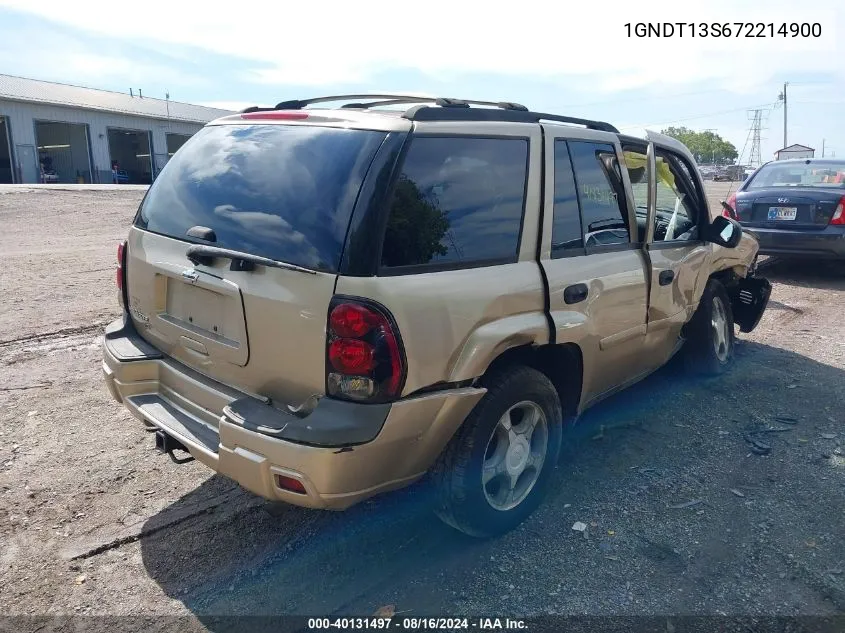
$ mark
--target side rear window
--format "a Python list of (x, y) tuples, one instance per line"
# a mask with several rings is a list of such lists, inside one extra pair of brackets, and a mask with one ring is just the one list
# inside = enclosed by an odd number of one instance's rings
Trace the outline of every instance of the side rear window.
[(630, 240), (625, 204), (622, 200), (624, 193), (621, 177), (621, 173), (614, 147), (610, 144), (579, 141), (569, 141), (568, 144), (578, 189), (578, 194), (581, 207), (585, 247), (592, 247), (609, 245), (628, 244)]
[(574, 252), (583, 252), (583, 239), (577, 191), (569, 151), (565, 140), (556, 140), (554, 150), (554, 190), (553, 213), (552, 242), (552, 258), (564, 257)]
[(388, 268), (429, 265), (459, 268), (464, 265), (513, 262), (517, 261), (525, 199), (528, 156), (528, 139), (510, 138), (419, 136), (412, 139), (391, 202), (382, 251), (381, 266)]

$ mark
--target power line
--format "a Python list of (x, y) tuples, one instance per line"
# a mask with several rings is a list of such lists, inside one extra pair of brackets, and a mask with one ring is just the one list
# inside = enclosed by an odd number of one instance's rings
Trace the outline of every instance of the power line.
[(705, 94), (711, 94), (717, 92), (724, 92), (723, 88), (682, 93), (678, 93), (666, 95), (656, 95), (648, 97), (644, 97), (629, 99), (617, 99), (605, 101), (592, 102), (572, 104), (566, 104), (559, 107), (563, 108), (574, 108), (584, 106), (607, 105), (611, 105), (619, 103), (629, 103), (660, 100), (664, 100), (672, 98)]
[(647, 127), (665, 125), (714, 116), (741, 111), (753, 110), (759, 108), (766, 108), (772, 106), (771, 102), (763, 104), (748, 106), (715, 112), (707, 113), (683, 118), (670, 121), (665, 121), (646, 124), (637, 124), (626, 126), (620, 129), (646, 128)]
[(791, 100), (790, 103), (795, 104), (802, 104), (825, 105), (840, 105), (845, 104), (845, 101), (841, 100)]

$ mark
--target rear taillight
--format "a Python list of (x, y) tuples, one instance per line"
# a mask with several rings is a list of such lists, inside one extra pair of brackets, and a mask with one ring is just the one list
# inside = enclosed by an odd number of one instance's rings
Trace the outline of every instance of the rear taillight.
[(729, 218), (735, 219), (739, 219), (738, 214), (736, 211), (737, 198), (736, 193), (731, 193), (726, 202), (734, 210), (735, 214), (732, 216), (728, 209), (723, 207), (722, 215)]
[(117, 255), (116, 286), (119, 292), (119, 299), (121, 307), (125, 308), (125, 281), (126, 277), (125, 268), (126, 258), (127, 242), (125, 241), (118, 244)]
[(327, 395), (360, 401), (381, 402), (395, 399), (400, 395), (405, 375), (405, 361), (397, 326), (387, 310), (381, 306), (368, 301), (338, 297), (333, 300), (329, 310), (327, 333), (326, 366), (326, 381)]
[(829, 224), (834, 225), (845, 225), (845, 195), (840, 200), (830, 220)]

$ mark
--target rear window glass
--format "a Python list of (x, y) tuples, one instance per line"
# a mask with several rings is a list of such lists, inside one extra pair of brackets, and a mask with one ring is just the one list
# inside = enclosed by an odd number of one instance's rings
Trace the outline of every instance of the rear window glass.
[(253, 254), (309, 268), (333, 272), (337, 270), (353, 207), (367, 169), (385, 134), (381, 132), (301, 126), (267, 125), (224, 125), (206, 127), (189, 140), (167, 164), (151, 188), (139, 211), (137, 225), (151, 231), (187, 241), (186, 232), (195, 225), (213, 229), (216, 235), (215, 246)]
[(624, 244), (629, 242), (629, 237), (626, 210), (620, 199), (621, 173), (614, 147), (609, 144), (575, 141), (569, 141), (569, 149), (577, 183), (582, 216), (585, 243), (586, 247)]
[(776, 161), (761, 168), (757, 174), (746, 187), (747, 190), (760, 189), (770, 187), (807, 187), (840, 188), (845, 187), (845, 162), (809, 162), (780, 164)]
[(395, 189), (382, 250), (382, 265), (386, 267), (417, 265), (456, 265), (490, 261), (516, 261), (523, 213), (527, 174), (528, 140), (518, 138), (446, 137), (420, 136), (413, 139)]

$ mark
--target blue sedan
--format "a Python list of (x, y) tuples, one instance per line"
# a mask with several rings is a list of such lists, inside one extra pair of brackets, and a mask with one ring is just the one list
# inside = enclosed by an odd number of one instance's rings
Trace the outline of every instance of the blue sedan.
[[(757, 236), (760, 246), (759, 254), (769, 255), (835, 258), (845, 260), (845, 161), (832, 159), (792, 159), (766, 163), (754, 172), (726, 202), (738, 221)], [(732, 212), (726, 208), (725, 216)]]

